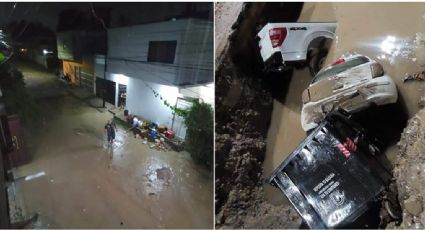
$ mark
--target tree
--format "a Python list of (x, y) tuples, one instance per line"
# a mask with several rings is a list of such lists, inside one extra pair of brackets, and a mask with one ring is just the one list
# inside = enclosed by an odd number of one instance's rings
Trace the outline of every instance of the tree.
[(8, 62), (0, 64), (0, 88), (2, 92), (2, 99), (5, 105), (7, 114), (9, 115), (14, 114), (19, 114), (23, 120), (24, 124), (34, 124), (38, 122), (40, 118), (39, 109), (34, 100), (27, 90), (24, 82), (22, 73), (8, 63)]
[(210, 104), (209, 104), (195, 100), (185, 116), (184, 117), (185, 124), (187, 128), (186, 132), (185, 143), (185, 147), (195, 161), (195, 162), (200, 163), (207, 165), (212, 170), (213, 158), (213, 147), (214, 143), (213, 128), (213, 110)]

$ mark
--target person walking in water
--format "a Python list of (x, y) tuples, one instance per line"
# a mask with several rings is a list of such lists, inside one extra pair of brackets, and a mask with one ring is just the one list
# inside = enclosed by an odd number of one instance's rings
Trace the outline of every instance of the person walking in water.
[(115, 138), (115, 132), (117, 129), (115, 125), (112, 121), (113, 120), (109, 120), (105, 126), (105, 132), (107, 133), (108, 145), (108, 146), (111, 145), (111, 147)]

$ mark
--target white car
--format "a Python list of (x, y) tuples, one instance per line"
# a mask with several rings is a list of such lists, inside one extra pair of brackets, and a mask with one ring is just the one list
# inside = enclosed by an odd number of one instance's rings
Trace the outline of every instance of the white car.
[(302, 128), (306, 131), (313, 129), (324, 117), (329, 112), (337, 108), (341, 108), (349, 112), (356, 112), (371, 105), (382, 105), (396, 102), (398, 97), (397, 89), (393, 80), (385, 73), (381, 64), (370, 58), (365, 56), (356, 54), (338, 59), (331, 65), (317, 74), (302, 95), (302, 99), (303, 105), (301, 115)]
[(265, 65), (266, 70), (273, 71), (281, 71), (291, 67), (295, 64), (299, 64), (301, 62), (307, 61), (313, 76), (321, 69), (327, 54), (326, 44), (331, 42), (335, 36), (336, 23), (313, 23), (269, 23), (264, 26), (257, 35), (259, 40), (258, 45), (260, 49), (261, 56)]

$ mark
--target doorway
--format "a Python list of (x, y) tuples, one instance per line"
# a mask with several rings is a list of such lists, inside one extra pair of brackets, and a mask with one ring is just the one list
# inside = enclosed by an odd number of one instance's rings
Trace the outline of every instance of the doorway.
[(96, 78), (96, 96), (102, 98), (104, 97), (105, 101), (113, 105), (115, 104), (116, 83), (112, 81), (107, 80), (100, 78)]
[(127, 92), (127, 86), (122, 84), (119, 84), (118, 87), (118, 107), (121, 109), (125, 109), (126, 104)]

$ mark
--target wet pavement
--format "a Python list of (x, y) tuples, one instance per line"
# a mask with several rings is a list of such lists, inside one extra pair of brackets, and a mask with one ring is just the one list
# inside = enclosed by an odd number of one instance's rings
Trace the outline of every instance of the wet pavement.
[(20, 167), (16, 171), (15, 178), (25, 178), (15, 182), (16, 192), (23, 204), (23, 215), (28, 215), (35, 212), (39, 213), (38, 221), (31, 227), (40, 228), (213, 228), (213, 179), (211, 173), (194, 163), (187, 152), (161, 151), (151, 149), (140, 140), (134, 138), (119, 127), (113, 147), (107, 145), (103, 129), (107, 120), (113, 118), (109, 112), (101, 112), (65, 92), (63, 87), (57, 86), (55, 76), (30, 67), (22, 67), (28, 87), (34, 87), (31, 92), (49, 95), (38, 102), (42, 108), (44, 118), (44, 126), (29, 144), (29, 151), (32, 158), (30, 163)]
[[(425, 5), (421, 3), (305, 3), (298, 22), (337, 22), (336, 38), (333, 43), (326, 62), (328, 64), (346, 52), (364, 54), (380, 62), (383, 66), (385, 71), (392, 77), (398, 88), (400, 101), (394, 108), (385, 108), (386, 113), (381, 114), (383, 121), (378, 130), (382, 132), (394, 132), (389, 135), (399, 138), (401, 133), (399, 129), (390, 129), (394, 124), (390, 122), (385, 123), (386, 118), (394, 116), (402, 110), (407, 112), (406, 117), (412, 117), (419, 109), (418, 102), (425, 93), (425, 82), (414, 81), (403, 83), (405, 75), (424, 70), (425, 64), (425, 20)], [(275, 100), (270, 128), (268, 132), (266, 156), (264, 163), (264, 175), (268, 176), (292, 151), (306, 136), (300, 125), (300, 116), (302, 104), (301, 99), (302, 92), (312, 79), (307, 69), (295, 70), (292, 76), (281, 76), (290, 78), (287, 95), (283, 101)], [(265, 184), (265, 189), (268, 199), (273, 203), (278, 204), (284, 200), (277, 189)], [(397, 149), (393, 140), (385, 152), (390, 160), (394, 160)]]

